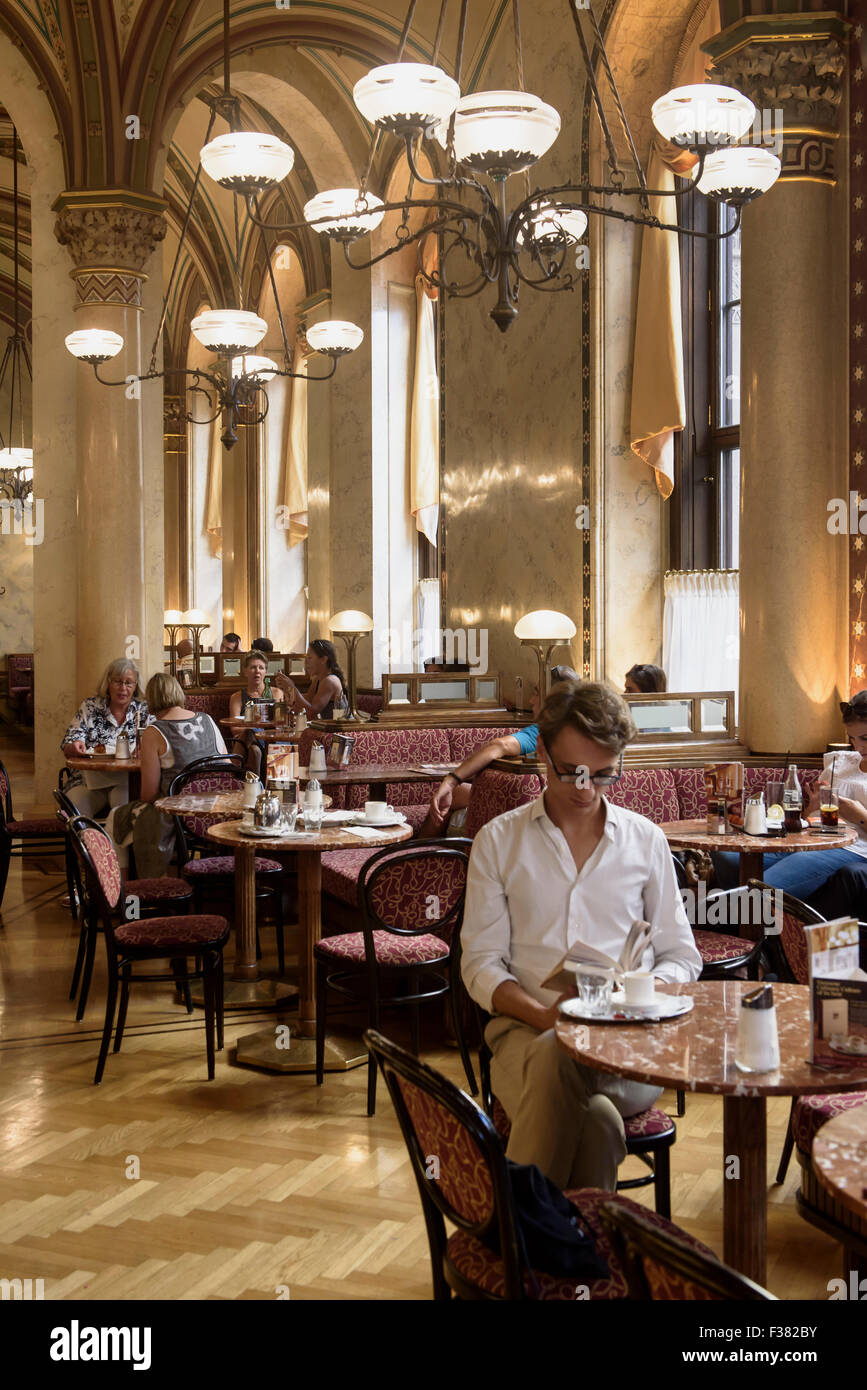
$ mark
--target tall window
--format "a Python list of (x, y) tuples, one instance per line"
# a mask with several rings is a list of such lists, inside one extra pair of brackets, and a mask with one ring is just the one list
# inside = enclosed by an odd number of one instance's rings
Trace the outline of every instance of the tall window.
[[(685, 429), (676, 442), (675, 491), (671, 513), (671, 566), (678, 569), (736, 569), (739, 561), (740, 455), (740, 334), (741, 312), (740, 235), (740, 230), (720, 241), (681, 237), (684, 362), (687, 414)], [(699, 230), (728, 230), (733, 224), (733, 210), (690, 193), (681, 203), (681, 224)]]

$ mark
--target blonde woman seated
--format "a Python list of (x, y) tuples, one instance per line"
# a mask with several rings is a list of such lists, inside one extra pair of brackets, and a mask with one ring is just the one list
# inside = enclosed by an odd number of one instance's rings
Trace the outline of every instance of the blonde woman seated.
[(168, 794), (172, 780), (190, 764), (202, 758), (227, 754), (226, 745), (217, 726), (208, 714), (184, 708), (184, 691), (173, 676), (160, 673), (152, 677), (148, 683), (146, 693), (149, 708), (154, 712), (154, 721), (145, 731), (141, 740), (141, 799), (113, 811), (105, 825), (117, 845), (122, 868), (127, 866), (129, 845), (133, 844), (138, 877), (161, 877), (167, 872), (174, 844), (174, 823), (171, 817), (157, 810), (152, 802)]
[[(141, 685), (139, 669), (128, 657), (111, 661), (100, 679), (96, 695), (83, 701), (61, 744), (61, 749), (65, 756), (79, 756), (96, 751), (114, 752), (119, 735), (127, 735), (132, 747), (135, 743), (137, 722), (140, 731), (152, 721)], [(81, 814), (94, 817), (128, 800), (128, 774), (100, 770), (75, 771), (66, 784), (64, 789)]]

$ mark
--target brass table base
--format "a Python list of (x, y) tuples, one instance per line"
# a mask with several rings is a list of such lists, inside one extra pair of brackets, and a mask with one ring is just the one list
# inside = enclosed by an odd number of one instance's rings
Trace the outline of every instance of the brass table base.
[[(224, 981), (224, 1010), (258, 1008), (280, 1008), (288, 1001), (296, 999), (299, 994), (298, 987), (273, 980), (261, 978), (253, 981), (240, 981), (229, 978)], [(194, 1005), (204, 1008), (204, 997), (200, 982), (192, 988), (191, 995)]]
[[(311, 1073), (315, 1071), (315, 1039), (296, 1035), (294, 1023), (287, 1025), (289, 1047), (277, 1045), (288, 1037), (279, 1024), (272, 1029), (250, 1034), (238, 1039), (234, 1059), (237, 1064), (283, 1073)], [(361, 1038), (344, 1035), (329, 1035), (325, 1043), (325, 1070), (333, 1072), (348, 1070), (365, 1064), (368, 1059), (368, 1052)]]

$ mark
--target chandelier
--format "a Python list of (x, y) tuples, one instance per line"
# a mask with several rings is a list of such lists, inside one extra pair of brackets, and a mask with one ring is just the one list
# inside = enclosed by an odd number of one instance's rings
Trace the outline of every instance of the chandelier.
[[(113, 331), (96, 327), (74, 331), (64, 341), (72, 355), (92, 366), (97, 379), (102, 385), (127, 387), (133, 382), (175, 378), (209, 413), (203, 416), (182, 408), (179, 416), (194, 424), (210, 424), (223, 417), (222, 444), (230, 450), (238, 440), (237, 427), (261, 424), (268, 412), (267, 383), (276, 377), (303, 378), (309, 382), (329, 380), (334, 374), (340, 357), (355, 350), (363, 340), (363, 329), (343, 320), (320, 321), (306, 330), (306, 342), (311, 351), (332, 359), (329, 371), (317, 376), (292, 370), (292, 354), (279, 298), (266, 229), (258, 218), (258, 194), (283, 180), (294, 166), (294, 150), (272, 135), (241, 130), (241, 103), (231, 90), (229, 21), (230, 0), (223, 0), (223, 91), (210, 101), (210, 120), (184, 216), (179, 242), (166, 289), (147, 372), (110, 381), (98, 369), (122, 350), (124, 339)], [(235, 196), (234, 216), (237, 307), (202, 311), (190, 323), (192, 335), (219, 360), (211, 368), (157, 368), (157, 355), (203, 171)], [(283, 365), (256, 351), (268, 331), (267, 321), (244, 307), (240, 278), (241, 244), (237, 199), (246, 199), (256, 215), (256, 225), (261, 228), (267, 269), (283, 343)], [(230, 132), (211, 139), (218, 116), (226, 120)]]
[[(580, 245), (591, 216), (600, 216), (719, 241), (739, 230), (741, 207), (770, 188), (780, 174), (780, 159), (770, 151), (737, 143), (748, 133), (756, 113), (752, 101), (731, 87), (708, 83), (676, 88), (653, 104), (652, 119), (659, 136), (680, 146), (692, 168), (675, 191), (648, 187), (590, 0), (564, 0), (572, 19), (607, 158), (607, 180), (599, 185), (583, 180), (530, 190), (529, 171), (554, 144), (560, 130), (560, 115), (548, 102), (525, 90), (519, 0), (512, 0), (517, 89), (461, 92), (468, 0), (460, 0), (453, 77), (438, 63), (449, 0), (441, 0), (431, 64), (403, 60), (418, 0), (410, 0), (394, 64), (376, 67), (354, 85), (355, 107), (374, 128), (366, 169), (358, 188), (327, 189), (304, 205), (304, 223), (265, 224), (258, 214), (257, 195), (281, 179), (276, 151), (251, 161), (246, 146), (225, 144), (205, 168), (219, 183), (243, 193), (251, 219), (265, 232), (283, 233), (308, 225), (342, 245), (349, 266), (362, 270), (418, 241), (419, 272), (431, 287), (449, 296), (470, 297), (494, 285), (498, 296), (490, 316), (504, 332), (516, 318), (520, 284), (546, 292), (574, 289), (579, 271), (587, 268), (587, 247)], [(704, 232), (663, 222), (651, 210), (652, 197), (682, 198), (693, 189), (736, 210), (728, 228)], [(403, 140), (409, 173), (406, 195), (387, 204), (368, 188), (374, 159), (383, 135)], [(359, 260), (349, 252), (355, 242), (377, 228), (390, 210), (402, 213), (392, 244), (378, 254)], [(628, 155), (622, 162), (606, 115), (599, 81), (603, 76)], [(426, 177), (419, 168), (419, 153), (426, 145), (445, 174)], [(424, 245), (430, 236), (440, 239), (437, 259), (424, 257)], [(522, 196), (509, 200), (509, 180), (523, 174)], [(411, 210), (423, 209), (427, 220), (419, 230), (410, 230)], [(248, 134), (251, 145), (271, 137)]]
[[(32, 384), (32, 369), (25, 335), (20, 320), (19, 212), (18, 183), (18, 148), (17, 129), (12, 127), (13, 199), (13, 331), (7, 340), (0, 368), (0, 398), (7, 389), (9, 400), (8, 427), (6, 441), (0, 429), (0, 500), (22, 503), (31, 498), (33, 483), (33, 449), (24, 443), (23, 365)], [(18, 445), (12, 444), (17, 432)]]

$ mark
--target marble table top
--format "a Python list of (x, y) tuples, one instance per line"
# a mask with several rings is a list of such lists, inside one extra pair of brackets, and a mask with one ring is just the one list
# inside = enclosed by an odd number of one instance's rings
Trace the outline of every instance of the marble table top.
[(287, 836), (265, 837), (252, 837), (241, 832), (239, 821), (215, 824), (206, 831), (206, 838), (234, 848), (242, 847), (271, 853), (281, 850), (285, 852), (308, 851), (323, 852), (327, 850), (373, 848), (401, 842), (412, 837), (413, 829), (408, 823), (392, 827), (384, 827), (376, 833), (359, 836), (337, 827), (324, 827), (316, 834), (301, 832)]
[(837, 1199), (863, 1220), (867, 1218), (867, 1103), (838, 1115), (821, 1127), (814, 1138), (812, 1148), (812, 1164), (819, 1180)]
[(858, 831), (842, 822), (835, 833), (816, 833), (805, 831), (770, 837), (749, 835), (742, 832), (723, 835), (708, 833), (706, 818), (702, 818), (662, 823), (660, 827), (665, 834), (672, 848), (684, 848), (708, 851), (723, 851), (758, 854), (792, 853), (802, 851), (817, 851), (848, 846), (856, 840)]
[(692, 996), (696, 1005), (690, 1013), (668, 1022), (631, 1025), (574, 1023), (564, 1019), (556, 1024), (557, 1041), (578, 1060), (627, 1078), (674, 1089), (748, 1096), (809, 1094), (867, 1088), (867, 1064), (824, 1070), (809, 1064), (810, 1026), (808, 986), (773, 983), (782, 1065), (777, 1071), (759, 1074), (740, 1073), (734, 1063), (741, 995), (757, 987), (753, 981), (727, 980), (657, 985), (658, 991)]
[(133, 771), (140, 771), (141, 764), (138, 756), (132, 756), (127, 759), (118, 760), (114, 754), (103, 754), (81, 755), (74, 754), (66, 757), (65, 762), (68, 767), (75, 770), (98, 770), (104, 772), (114, 772), (123, 773)]
[[(236, 790), (226, 792), (191, 794), (181, 793), (173, 797), (160, 798), (155, 803), (156, 808), (171, 814), (208, 815), (217, 815), (227, 818), (238, 818), (244, 811), (244, 790), (241, 786)], [(332, 798), (323, 794), (323, 806), (327, 808), (332, 804)]]

